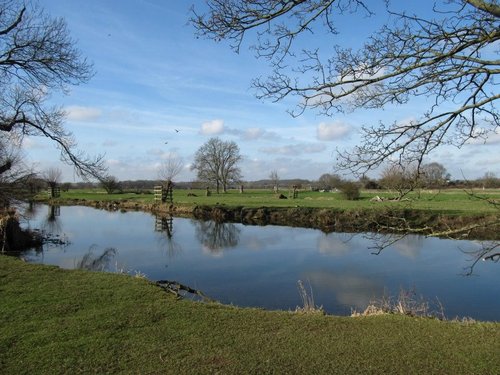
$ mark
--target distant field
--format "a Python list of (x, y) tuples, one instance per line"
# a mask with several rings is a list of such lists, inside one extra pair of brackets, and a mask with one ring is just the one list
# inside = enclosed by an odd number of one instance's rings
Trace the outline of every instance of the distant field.
[[(345, 200), (339, 192), (327, 192), (299, 191), (298, 198), (294, 199), (279, 199), (271, 190), (255, 189), (245, 190), (243, 194), (236, 190), (231, 190), (226, 193), (213, 194), (207, 198), (204, 190), (174, 190), (174, 204), (181, 206), (224, 204), (228, 206), (263, 207), (297, 207), (356, 209), (377, 209), (385, 207), (394, 207), (441, 212), (448, 214), (459, 214), (471, 215), (489, 213), (498, 213), (498, 206), (496, 207), (484, 199), (500, 202), (500, 189), (480, 190), (474, 191), (475, 197), (461, 190), (426, 191), (409, 195), (407, 200), (399, 202), (390, 201), (378, 202), (370, 201), (374, 197), (388, 198), (395, 196), (389, 192), (380, 190), (362, 191), (361, 198), (355, 201)], [(58, 200), (73, 199), (82, 199), (93, 201), (126, 200), (142, 203), (151, 203), (155, 200), (152, 191), (146, 191), (141, 193), (129, 192), (118, 194), (108, 194), (102, 189), (85, 189), (83, 190), (70, 190), (62, 193)], [(288, 190), (281, 190), (280, 193), (287, 197), (291, 195)]]

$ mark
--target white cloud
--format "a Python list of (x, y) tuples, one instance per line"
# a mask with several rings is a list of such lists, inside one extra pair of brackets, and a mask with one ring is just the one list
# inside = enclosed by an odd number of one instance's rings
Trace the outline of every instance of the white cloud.
[(497, 131), (497, 132), (489, 136), (485, 143), (485, 144), (489, 145), (493, 145), (500, 144), (500, 131)]
[(114, 167), (118, 166), (122, 166), (123, 164), (120, 160), (114, 159), (109, 159), (106, 161), (109, 166)]
[(340, 238), (341, 234), (336, 233), (332, 234), (321, 234), (318, 238), (317, 243), (317, 247), (320, 253), (335, 256), (342, 256), (348, 253), (350, 249), (348, 240), (343, 240)]
[(318, 153), (323, 152), (327, 147), (323, 144), (315, 143), (313, 144), (301, 144), (289, 145), (274, 147), (268, 147), (260, 148), (259, 151), (270, 154), (275, 154), (293, 156), (304, 154)]
[(98, 119), (102, 115), (102, 111), (100, 109), (93, 107), (72, 106), (68, 106), (65, 110), (67, 114), (67, 119), (75, 121), (90, 121)]
[(335, 297), (338, 302), (344, 305), (362, 309), (366, 307), (370, 301), (382, 294), (384, 289), (378, 278), (369, 278), (363, 275), (358, 275), (354, 272), (330, 273), (326, 271), (306, 271), (303, 278), (311, 281), (313, 289), (319, 289), (328, 290), (330, 295)]
[(233, 135), (240, 137), (241, 140), (246, 141), (264, 140), (271, 141), (277, 141), (283, 138), (275, 132), (265, 130), (261, 128), (256, 127), (250, 128), (243, 130), (231, 128), (226, 128), (225, 126), (224, 131), (225, 133)]
[(246, 140), (253, 140), (261, 138), (263, 136), (264, 132), (261, 128), (250, 128), (246, 130), (243, 135), (242, 138)]
[(224, 132), (224, 121), (219, 119), (215, 119), (215, 120), (204, 122), (201, 126), (200, 134), (205, 135), (213, 135), (220, 134)]
[(478, 134), (477, 138), (473, 138), (468, 140), (465, 144), (472, 145), (491, 145), (500, 144), (500, 131), (496, 130), (492, 131), (487, 129), (478, 129), (476, 133)]
[(280, 179), (297, 178), (302, 178), (311, 180), (315, 180), (324, 173), (331, 171), (332, 165), (332, 160), (327, 158), (323, 161), (318, 161), (308, 158), (296, 158), (288, 156), (279, 156), (275, 158), (269, 155), (265, 155), (263, 159), (245, 158), (241, 164), (241, 168), (244, 173), (243, 179), (251, 181), (251, 180), (268, 179), (271, 171), (277, 170)]
[(32, 136), (27, 136), (22, 139), (22, 145), (23, 149), (28, 150), (45, 150), (49, 149), (54, 148), (52, 143), (48, 139), (44, 137)]
[(320, 123), (317, 128), (317, 139), (321, 141), (330, 141), (342, 138), (343, 137), (348, 134), (350, 130), (348, 126), (344, 123), (338, 122), (330, 124), (324, 123)]
[(107, 139), (108, 140), (104, 140), (101, 145), (103, 146), (101, 147), (107, 147), (105, 148), (113, 147), (118, 145), (118, 142), (117, 142), (113, 140)]

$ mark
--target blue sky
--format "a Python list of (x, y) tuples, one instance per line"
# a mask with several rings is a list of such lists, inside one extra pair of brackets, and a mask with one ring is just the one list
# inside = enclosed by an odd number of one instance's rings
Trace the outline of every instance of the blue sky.
[[(255, 59), (252, 51), (247, 50), (252, 40), (246, 40), (239, 54), (234, 53), (225, 42), (218, 43), (195, 37), (195, 31), (188, 23), (190, 5), (202, 6), (199, 0), (174, 1), (150, 0), (137, 1), (87, 0), (41, 0), (40, 5), (52, 16), (64, 18), (83, 55), (93, 62), (96, 74), (88, 84), (72, 87), (68, 95), (52, 95), (51, 102), (64, 107), (68, 114), (65, 127), (73, 132), (81, 149), (91, 154), (104, 153), (109, 172), (120, 180), (137, 179), (156, 179), (159, 164), (171, 154), (183, 158), (185, 166), (177, 181), (192, 181), (196, 174), (188, 169), (197, 149), (212, 136), (236, 141), (243, 157), (241, 166), (244, 180), (267, 179), (272, 170), (277, 170), (280, 178), (304, 178), (314, 180), (324, 173), (333, 173), (336, 148), (348, 149), (359, 141), (359, 129), (370, 122), (389, 119), (402, 120), (416, 116), (420, 107), (417, 101), (393, 111), (362, 111), (330, 117), (321, 116), (311, 111), (295, 119), (287, 113), (296, 103), (292, 98), (278, 103), (256, 99), (251, 84), (252, 79), (264, 75), (269, 71), (265, 61)], [(490, 171), (500, 176), (499, 137), (492, 137), (487, 144), (470, 144), (459, 149), (444, 146), (427, 160), (443, 163), (453, 178), (477, 178)], [(27, 154), (39, 168), (57, 167), (62, 169), (64, 181), (75, 181), (72, 169), (59, 161), (58, 152), (50, 142), (39, 138), (32, 138), (27, 140)], [(345, 31), (342, 42), (351, 45), (360, 44), (378, 17), (371, 21), (339, 19), (341, 31)], [(302, 43), (317, 42), (325, 52), (333, 42), (326, 34), (309, 35)]]

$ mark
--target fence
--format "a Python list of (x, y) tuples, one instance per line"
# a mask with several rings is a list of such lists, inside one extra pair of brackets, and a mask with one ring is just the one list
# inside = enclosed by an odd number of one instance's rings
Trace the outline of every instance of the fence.
[(50, 199), (51, 198), (56, 198), (60, 197), (60, 187), (58, 186), (54, 186), (56, 187), (50, 187), (47, 189), (47, 193)]
[(173, 192), (172, 185), (168, 183), (167, 187), (163, 186), (154, 186), (154, 200), (155, 202), (159, 201), (163, 203), (167, 202), (171, 204), (173, 203)]

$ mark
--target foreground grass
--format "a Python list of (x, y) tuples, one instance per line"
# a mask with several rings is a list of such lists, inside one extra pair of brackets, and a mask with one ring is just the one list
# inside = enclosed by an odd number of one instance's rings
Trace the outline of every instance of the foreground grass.
[(0, 374), (116, 373), (151, 374), (245, 373), (406, 374), (498, 374), (500, 369), (500, 324), (488, 323), (468, 324), (392, 315), (356, 318), (324, 316), (236, 308), (214, 304), (205, 304), (176, 300), (148, 281), (123, 275), (61, 270), (55, 267), (28, 264), (0, 255)]
[[(407, 200), (400, 202), (389, 201), (383, 202), (374, 202), (370, 200), (375, 196), (384, 197), (393, 197), (394, 195), (385, 191), (363, 191), (359, 200), (353, 201), (344, 200), (340, 193), (325, 193), (309, 191), (300, 191), (297, 199), (277, 199), (276, 195), (269, 190), (261, 189), (248, 189), (242, 194), (235, 190), (231, 190), (227, 193), (215, 194), (207, 197), (204, 190), (174, 190), (174, 203), (178, 206), (212, 205), (223, 204), (230, 206), (259, 207), (265, 206), (270, 207), (290, 207), (335, 208), (345, 210), (357, 210), (361, 209), (376, 210), (381, 210), (389, 207), (431, 211), (451, 215), (467, 215), (498, 214), (498, 208), (488, 203), (485, 199), (500, 201), (500, 190), (476, 191), (477, 197), (474, 197), (462, 190), (426, 191), (410, 194)], [(114, 194), (106, 194), (105, 190), (95, 189), (86, 190), (71, 190), (62, 193), (60, 200), (71, 199), (83, 199), (89, 201), (121, 201), (125, 200), (146, 204), (154, 202), (153, 193), (139, 194), (134, 193)], [(280, 192), (288, 197), (288, 189)]]

